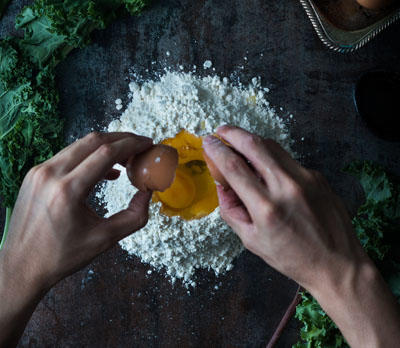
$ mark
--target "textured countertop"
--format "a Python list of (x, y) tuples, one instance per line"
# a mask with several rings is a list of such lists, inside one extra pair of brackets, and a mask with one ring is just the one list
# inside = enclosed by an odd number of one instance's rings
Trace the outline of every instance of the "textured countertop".
[[(268, 99), (277, 107), (283, 107), (282, 115), (293, 114), (295, 120), (289, 123), (292, 135), (296, 141), (295, 149), (301, 156), (303, 163), (324, 173), (353, 212), (362, 199), (360, 188), (352, 179), (340, 172), (340, 168), (353, 159), (368, 159), (376, 161), (400, 174), (400, 144), (382, 141), (368, 130), (356, 112), (353, 100), (354, 83), (363, 72), (379, 67), (400, 71), (400, 26), (395, 25), (356, 53), (344, 55), (329, 51), (319, 40), (299, 3), (294, 1), (256, 0), (251, 1), (205, 0), (156, 1), (141, 17), (118, 20), (104, 31), (94, 33), (92, 45), (82, 50), (74, 50), (58, 70), (58, 80), (61, 96), (60, 111), (67, 120), (67, 142), (94, 129), (100, 129), (121, 113), (115, 109), (114, 99), (121, 97), (126, 105), (130, 69), (145, 76), (164, 67), (182, 65), (187, 72), (193, 64), (202, 67), (204, 60), (211, 60), (219, 76), (227, 76), (238, 71), (242, 81), (247, 83), (255, 76), (260, 76), (263, 84), (271, 89)], [(237, 260), (233, 270), (217, 279), (207, 271), (198, 272), (198, 286), (189, 293), (178, 283), (173, 286), (158, 272), (147, 274), (148, 266), (142, 264), (135, 258), (131, 259), (119, 246), (115, 246), (83, 270), (64, 280), (51, 290), (37, 308), (20, 343), (21, 347), (252, 347), (264, 347), (296, 291), (296, 284), (273, 270), (256, 257), (245, 251)], [(0, 36), (13, 32), (12, 20), (24, 1), (13, 1), (0, 25)], [(290, 347), (298, 338), (298, 323), (292, 319), (276, 347)]]

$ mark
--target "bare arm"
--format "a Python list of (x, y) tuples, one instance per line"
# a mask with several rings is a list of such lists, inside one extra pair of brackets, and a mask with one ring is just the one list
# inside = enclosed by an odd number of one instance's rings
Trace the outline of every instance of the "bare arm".
[(88, 207), (85, 201), (90, 191), (99, 180), (104, 179), (115, 179), (119, 173), (112, 170), (113, 164), (127, 160), (131, 156), (151, 147), (151, 140), (128, 133), (117, 133), (101, 134), (93, 133), (71, 145), (46, 162), (32, 169), (24, 179), (13, 213), (6, 242), (0, 253), (0, 347), (8, 347), (17, 345), (19, 339), (38, 302), (50, 288), (60, 280), (89, 263), (92, 259), (112, 246), (121, 239), (144, 226), (147, 221), (149, 200), (152, 193), (140, 193), (135, 196), (127, 209), (106, 219), (100, 217)]
[(221, 215), (239, 236), (246, 247), (276, 269), (296, 281), (313, 295), (340, 329), (351, 347), (398, 347), (400, 340), (400, 317), (398, 305), (373, 263), (363, 250), (353, 231), (350, 219), (342, 202), (332, 191), (324, 178), (320, 173), (303, 168), (283, 149), (275, 141), (262, 139), (236, 127), (224, 126), (218, 129), (217, 133), (251, 162), (252, 168), (237, 154), (215, 137), (209, 137), (204, 140), (204, 149), (232, 187), (226, 191), (218, 187)]

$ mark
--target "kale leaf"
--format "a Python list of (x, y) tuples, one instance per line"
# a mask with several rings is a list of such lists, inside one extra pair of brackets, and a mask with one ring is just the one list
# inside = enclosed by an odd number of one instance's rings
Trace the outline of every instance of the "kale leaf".
[(309, 293), (303, 292), (301, 301), (296, 309), (296, 318), (302, 322), (303, 326), (300, 331), (300, 336), (302, 341), (297, 342), (293, 347), (296, 348), (319, 348), (342, 347), (349, 347), (345, 342), (344, 338), (335, 324), (322, 309), (318, 303)]
[[(3, 205), (7, 208), (5, 228), (0, 246), (4, 243), (9, 220), (22, 180), (31, 167), (44, 161), (54, 155), (63, 145), (63, 119), (59, 116), (57, 108), (59, 98), (55, 83), (55, 67), (72, 49), (85, 46), (89, 42), (90, 34), (94, 29), (102, 29), (119, 15), (124, 13), (139, 14), (151, 0), (36, 0), (32, 5), (25, 7), (16, 19), (16, 28), (23, 30), (23, 38), (10, 37), (0, 41), (0, 193)], [(0, 0), (0, 16), (8, 1)]]

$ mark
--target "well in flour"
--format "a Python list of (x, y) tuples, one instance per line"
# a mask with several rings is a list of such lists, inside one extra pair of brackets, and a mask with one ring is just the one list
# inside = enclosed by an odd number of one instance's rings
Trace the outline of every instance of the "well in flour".
[[(121, 131), (133, 132), (153, 138), (155, 143), (174, 136), (183, 129), (199, 136), (213, 133), (218, 126), (225, 124), (236, 125), (265, 137), (274, 139), (290, 152), (292, 141), (285, 125), (270, 106), (265, 97), (266, 89), (262, 88), (259, 78), (254, 78), (249, 86), (234, 86), (229, 79), (216, 76), (198, 77), (191, 73), (175, 72), (168, 71), (156, 81), (147, 81), (140, 85), (134, 81), (129, 84), (130, 96), (130, 103), (119, 119), (112, 121), (107, 128), (108, 132)], [(173, 283), (180, 278), (185, 286), (195, 286), (194, 273), (197, 268), (204, 268), (214, 271), (217, 276), (231, 269), (233, 260), (242, 252), (243, 247), (239, 239), (220, 217), (218, 208), (206, 217), (196, 220), (186, 221), (176, 217), (168, 217), (161, 214), (159, 203), (152, 203), (150, 207), (150, 216), (148, 224), (141, 230), (122, 240), (119, 245), (131, 255), (135, 255), (158, 270), (164, 269)], [(103, 183), (97, 195), (104, 202), (108, 216), (126, 208), (136, 190), (130, 183), (123, 167), (118, 166), (122, 173), (117, 180)]]

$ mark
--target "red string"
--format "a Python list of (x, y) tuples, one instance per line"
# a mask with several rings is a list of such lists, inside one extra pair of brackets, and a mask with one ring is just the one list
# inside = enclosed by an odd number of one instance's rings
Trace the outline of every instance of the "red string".
[(300, 286), (298, 286), (297, 290), (294, 297), (292, 301), (288, 307), (285, 313), (275, 331), (266, 347), (267, 348), (273, 348), (279, 339), (283, 331), (294, 314), (297, 306), (301, 299), (301, 295), (300, 293), (302, 290)]

